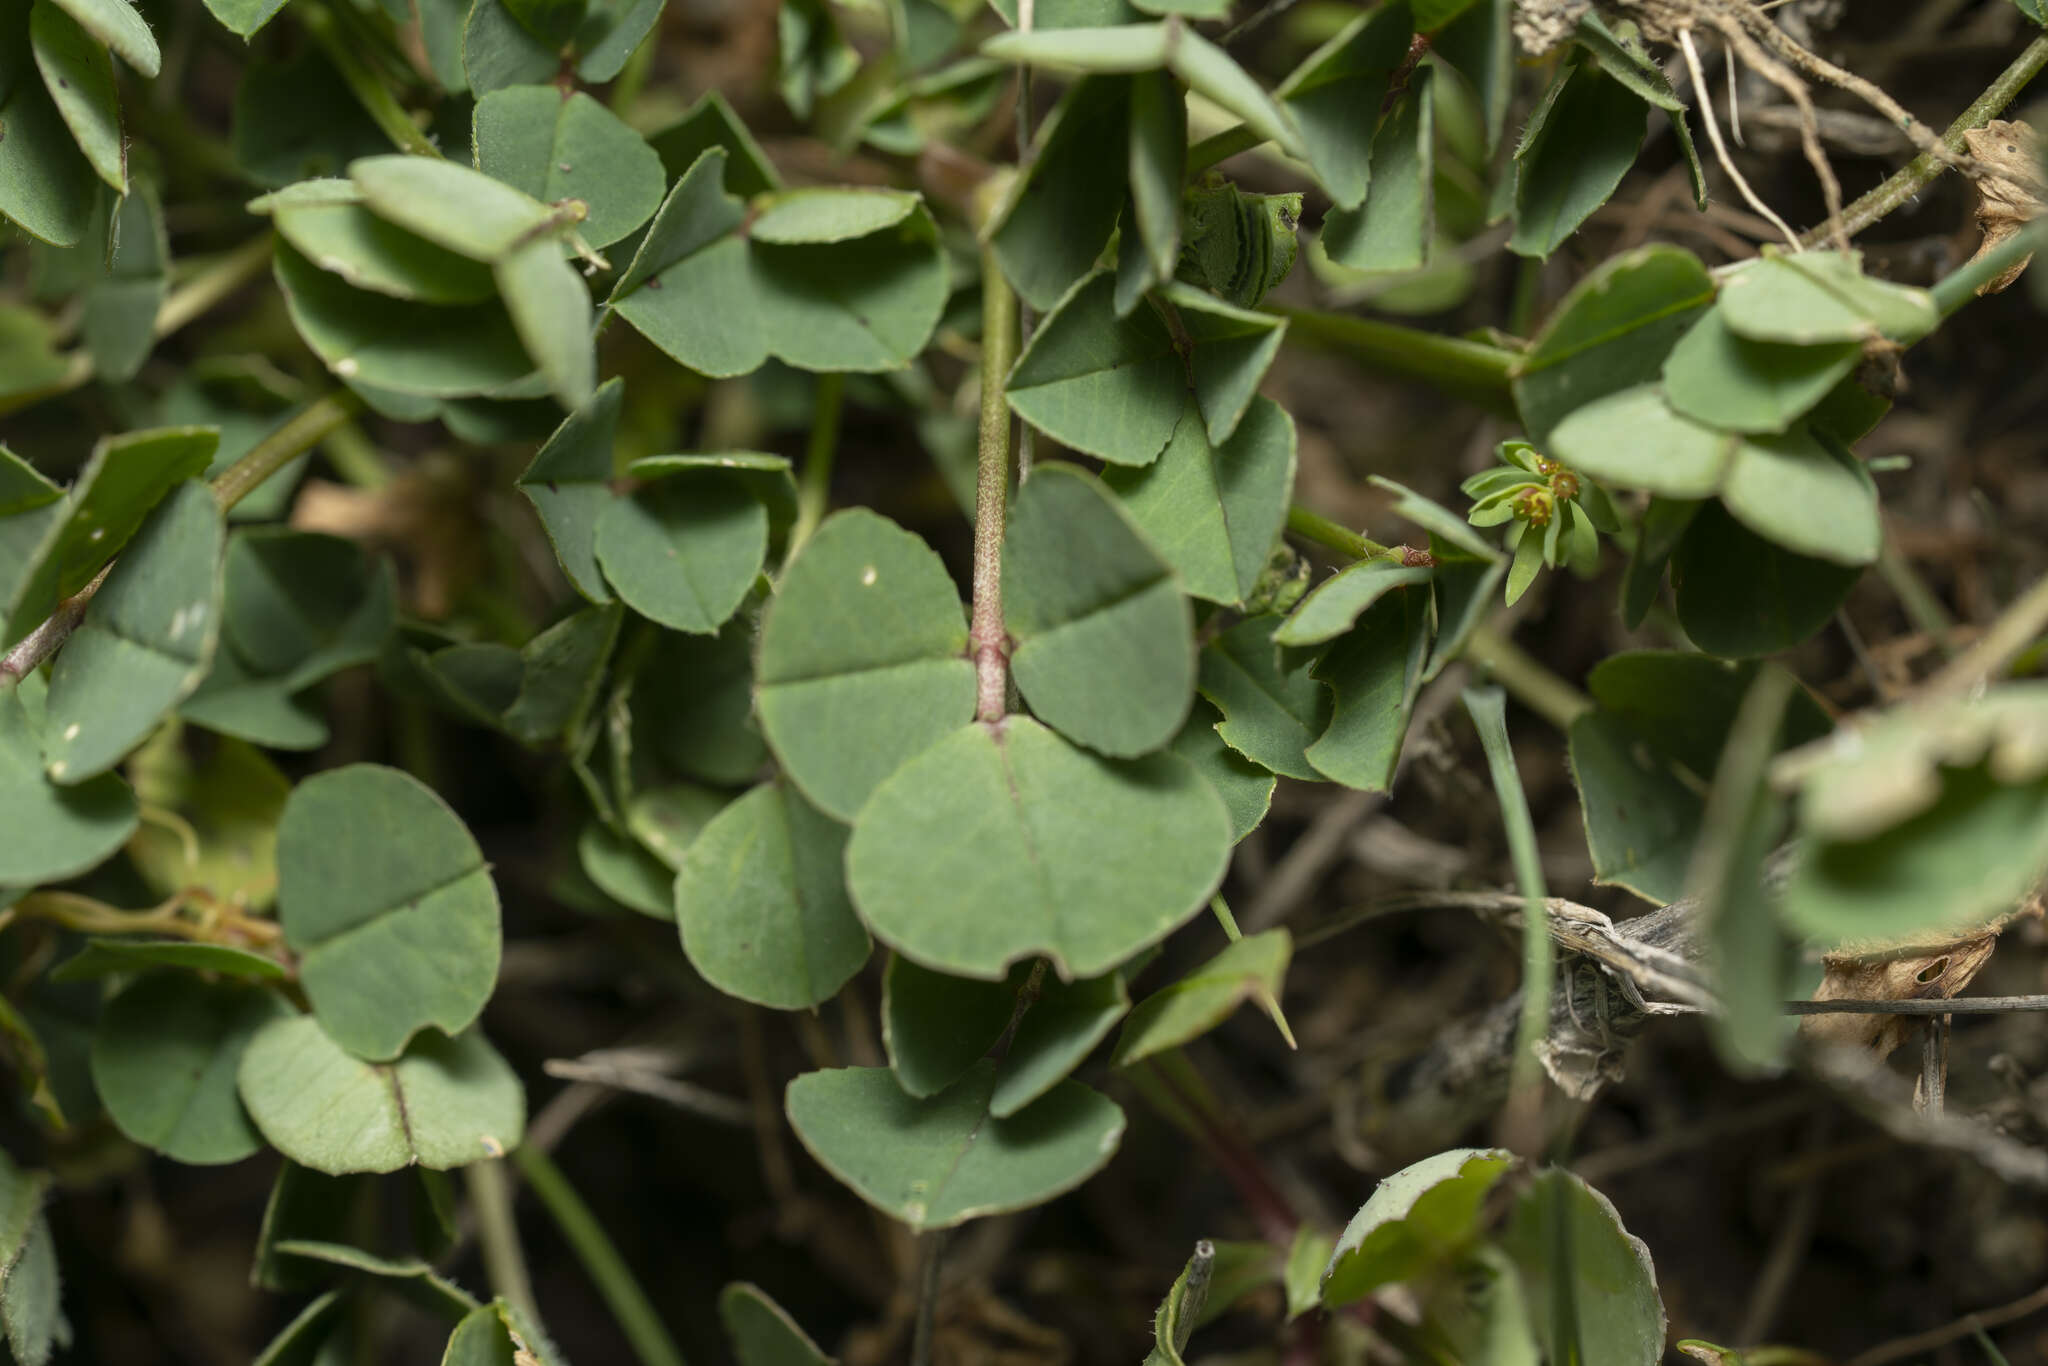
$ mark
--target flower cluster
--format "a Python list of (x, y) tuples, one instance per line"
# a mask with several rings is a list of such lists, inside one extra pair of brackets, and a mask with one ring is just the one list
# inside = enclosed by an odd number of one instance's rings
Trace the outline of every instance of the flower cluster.
[(1599, 532), (1614, 533), (1620, 528), (1615, 509), (1599, 486), (1537, 452), (1529, 442), (1511, 439), (1496, 449), (1504, 464), (1470, 477), (1460, 487), (1474, 502), (1467, 521), (1481, 527), (1510, 523), (1504, 547), (1514, 555), (1506, 586), (1507, 602), (1515, 602), (1533, 581), (1541, 566), (1567, 566), (1584, 577), (1597, 569)]

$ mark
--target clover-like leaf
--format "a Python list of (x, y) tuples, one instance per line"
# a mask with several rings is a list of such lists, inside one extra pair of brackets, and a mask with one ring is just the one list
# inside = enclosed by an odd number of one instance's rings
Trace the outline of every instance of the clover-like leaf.
[(0, 90), (0, 125), (8, 130), (0, 142), (0, 214), (34, 238), (63, 248), (79, 243), (94, 219), (100, 184), (92, 162), (81, 148), (43, 80), (30, 69), (31, 35), (30, 6), (16, 2), (0, 15), (0, 45), (18, 65), (10, 84)]
[(597, 522), (615, 499), (608, 485), (613, 475), (613, 449), (624, 388), (623, 381), (615, 377), (599, 387), (588, 401), (574, 410), (545, 442), (518, 481), (519, 490), (532, 502), (566, 575), (577, 590), (593, 602), (608, 602), (612, 595), (596, 556)]
[(1036, 999), (1018, 1022), (1007, 1054), (1001, 1059), (990, 1103), (991, 1113), (999, 1119), (1018, 1113), (1062, 1082), (1085, 1058), (1131, 1008), (1125, 977), (1127, 968), (1069, 982), (1047, 976)]
[(1216, 730), (1228, 746), (1275, 774), (1314, 781), (1323, 776), (1306, 758), (1306, 751), (1328, 728), (1333, 706), (1330, 691), (1304, 668), (1285, 671), (1272, 635), (1282, 620), (1276, 617), (1254, 617), (1238, 623), (1211, 642), (1200, 654), (1198, 682), (1200, 693), (1224, 715)]
[(597, 517), (595, 552), (613, 589), (636, 611), (673, 629), (698, 634), (712, 634), (739, 609), (762, 566), (768, 547), (768, 518), (766, 509), (740, 479), (715, 469), (655, 480), (625, 497), (613, 499)]
[(1262, 396), (1254, 398), (1228, 441), (1213, 445), (1196, 404), (1186, 404), (1169, 440), (1156, 461), (1140, 468), (1110, 467), (1102, 476), (1155, 548), (1176, 569), (1187, 592), (1218, 603), (1237, 604), (1253, 591), (1285, 519), (1292, 492), (1296, 461), (1296, 434), (1291, 417), (1276, 403)]
[(827, 1356), (781, 1307), (756, 1286), (741, 1281), (726, 1285), (718, 1298), (719, 1315), (739, 1366), (832, 1366), (833, 1359)]
[(1172, 743), (1171, 750), (1190, 762), (1221, 796), (1232, 820), (1233, 842), (1240, 841), (1264, 820), (1278, 782), (1275, 776), (1225, 743), (1218, 730), (1222, 714), (1207, 700), (1198, 696), (1181, 732)]
[(666, 183), (660, 158), (649, 145), (605, 106), (580, 91), (567, 96), (550, 84), (497, 89), (479, 99), (473, 114), (474, 152), (478, 169), (546, 204), (579, 199), (589, 210), (575, 231), (588, 245), (600, 248), (615, 242), (646, 222), (660, 205)]
[(286, 979), (289, 971), (277, 959), (229, 945), (178, 940), (117, 939), (94, 938), (75, 955), (55, 967), (50, 980), (60, 982), (95, 980), (109, 976), (127, 976), (159, 968), (174, 968), (255, 983), (277, 982)]
[(330, 1174), (392, 1171), (415, 1164), (441, 1171), (500, 1156), (520, 1142), (525, 1126), (525, 1097), (516, 1074), (477, 1030), (453, 1037), (423, 1032), (396, 1061), (375, 1064), (350, 1055), (310, 1016), (296, 1016), (266, 1025), (247, 1046), (238, 1073), (239, 1091), (250, 1116), (265, 1139), (294, 1162)]
[[(1028, 303), (1048, 310), (1095, 265), (1115, 229), (1131, 177), (1126, 158), (1103, 155), (1106, 148), (1123, 148), (1130, 140), (1132, 80), (1114, 76), (1092, 76), (1073, 82), (1038, 128), (1032, 156), (990, 215), (990, 241), (1005, 275)], [(1176, 179), (1171, 204), (1173, 231), (1178, 233), (1180, 186)], [(1173, 263), (1169, 257), (1160, 278), (1170, 277)]]
[(1388, 272), (1417, 270), (1427, 264), (1435, 228), (1434, 103), (1430, 96), (1431, 71), (1425, 67), (1419, 70), (1371, 138), (1372, 192), (1357, 208), (1337, 207), (1326, 217), (1321, 240), (1324, 252), (1334, 263), (1356, 270)]
[(1004, 541), (1002, 570), (1005, 620), (1014, 644), (1012, 667), (1020, 691), (1038, 717), (1070, 738), (1110, 755), (1131, 756), (1160, 748), (1180, 729), (1193, 696), (1195, 652), (1191, 611), (1168, 566), (1147, 544), (1106, 489), (1079, 468), (1058, 464), (1041, 467), (1018, 492)]
[(116, 1126), (130, 1138), (182, 1163), (207, 1165), (234, 1162), (258, 1150), (262, 1140), (244, 1112), (237, 1090), (237, 1069), (250, 1039), (266, 1024), (295, 1014), (278, 993), (259, 987), (207, 982), (175, 972), (153, 972), (134, 981), (105, 1007), (94, 1033), (90, 1060), (94, 1084)]
[(140, 178), (112, 211), (115, 220), (111, 233), (115, 245), (107, 273), (86, 288), (82, 334), (97, 377), (110, 381), (130, 379), (138, 372), (154, 347), (158, 314), (168, 292), (168, 243), (154, 185)]
[(974, 669), (965, 656), (968, 633), (957, 590), (937, 555), (923, 541), (873, 512), (854, 508), (829, 517), (787, 566), (763, 616), (757, 671), (758, 713), (766, 740), (794, 782), (825, 814), (849, 821), (878, 783), (967, 720), (974, 713)]
[(1015, 1015), (1019, 992), (1032, 972), (1031, 965), (1020, 961), (1002, 980), (988, 981), (945, 974), (892, 952), (884, 969), (882, 991), (882, 1029), (884, 1046), (896, 1081), (907, 1094), (920, 1098), (935, 1096), (961, 1079), (998, 1040)]
[(1078, 749), (1035, 722), (1015, 715), (994, 726), (975, 723), (959, 729), (897, 770), (877, 788), (860, 811), (845, 864), (855, 904), (875, 936), (906, 956), (944, 972), (995, 979), (1022, 957), (1041, 952), (1068, 976), (1099, 975), (1161, 938), (1198, 911), (1219, 881), (1232, 839), (1228, 815), (1216, 794), (1185, 761), (1170, 753), (1113, 761)]
[(67, 783), (83, 781), (111, 769), (199, 684), (206, 672), (219, 635), (224, 524), (218, 502), (205, 484), (187, 481), (156, 508), (110, 572), (51, 669), (44, 751), (52, 778)]
[[(1668, 1325), (1647, 1246), (1627, 1232), (1611, 1202), (1570, 1171), (1552, 1168), (1536, 1174), (1515, 1203), (1500, 1234), (1498, 1244), (1518, 1272), (1537, 1340), (1546, 1360), (1557, 1361), (1572, 1349), (1562, 1343), (1559, 1305), (1572, 1304), (1575, 1341), (1582, 1360), (1612, 1362), (1619, 1366), (1653, 1366), (1663, 1358)], [(1572, 1249), (1568, 1260), (1555, 1256), (1560, 1244)], [(1556, 1284), (1563, 1275), (1571, 1278), (1569, 1291)]]
[(1332, 710), (1328, 726), (1304, 754), (1309, 763), (1320, 775), (1360, 790), (1385, 792), (1391, 785), (1430, 649), (1430, 603), (1422, 589), (1399, 588), (1376, 602), (1352, 629), (1329, 648), (1311, 668), (1312, 676), (1331, 690)]
[(1646, 130), (1647, 108), (1638, 95), (1595, 63), (1578, 61), (1561, 68), (1530, 119), (1515, 153), (1515, 228), (1508, 247), (1521, 255), (1544, 258), (1557, 249), (1611, 196), (1633, 164)]
[(396, 1057), (414, 1035), (431, 1024), (452, 1035), (474, 1022), (495, 984), (501, 944), (497, 893), (473, 837), (434, 791), (394, 769), (358, 764), (324, 772), (298, 785), (286, 806), (278, 831), (279, 918), (287, 942), (300, 956), (300, 980), (328, 1037), (357, 1056), (382, 1061)]
[(734, 787), (750, 783), (768, 759), (768, 750), (753, 717), (753, 629), (743, 613), (712, 638), (665, 631), (653, 646), (635, 684), (635, 698), (646, 704), (634, 706), (635, 749), (643, 748), (675, 772), (708, 783)]
[(1605, 396), (1658, 378), (1671, 349), (1715, 297), (1715, 285), (1698, 258), (1680, 248), (1659, 244), (1623, 253), (1592, 271), (1567, 294), (1514, 366), (1513, 391), (1530, 440), (1545, 450), (1556, 425), (1580, 407)]
[(977, 1217), (1035, 1206), (1078, 1185), (1106, 1164), (1121, 1140), (1126, 1121), (1118, 1106), (1078, 1083), (1067, 1080), (1020, 1113), (999, 1119), (989, 1112), (997, 1065), (983, 1060), (949, 1090), (923, 1101), (905, 1094), (887, 1068), (848, 1068), (809, 1073), (789, 1083), (785, 1109), (798, 1137), (824, 1167), (872, 1205), (916, 1230), (947, 1228)]
[(122, 135), (114, 70), (108, 49), (53, 0), (36, 0), (29, 16), (29, 35), (36, 63), (49, 94), (79, 148), (101, 179), (119, 194), (128, 191), (127, 157)]
[(1273, 633), (1274, 643), (1285, 646), (1304, 646), (1324, 643), (1347, 633), (1367, 610), (1393, 589), (1429, 582), (1433, 574), (1429, 566), (1408, 566), (1395, 559), (1378, 557), (1349, 565), (1310, 591)]
[(728, 152), (717, 146), (704, 152), (671, 191), (612, 294), (609, 306), (657, 346), (690, 369), (718, 377), (748, 373), (772, 357), (815, 371), (881, 371), (899, 368), (922, 348), (938, 319), (947, 293), (947, 268), (933, 221), (916, 196), (894, 190), (810, 189), (783, 192), (760, 201), (744, 235), (738, 231), (749, 215), (721, 184)]
[(782, 1009), (807, 1009), (831, 998), (866, 962), (871, 944), (847, 897), (843, 869), (847, 829), (816, 810), (785, 782), (767, 782), (713, 816), (688, 847), (674, 881), (674, 906), (685, 952), (704, 979), (731, 996)]
[(1810, 346), (1750, 341), (1730, 331), (1720, 308), (1707, 311), (1679, 341), (1666, 360), (1663, 373), (1664, 396), (1672, 409), (1680, 415), (1724, 430), (1748, 433), (1781, 433), (1821, 402), (1861, 359), (1861, 347), (1854, 341)]
[(1395, 72), (1408, 56), (1411, 38), (1411, 14), (1406, 6), (1384, 5), (1357, 16), (1307, 58), (1281, 84), (1275, 92), (1300, 128), (1311, 166), (1338, 209), (1356, 210), (1365, 200), (1372, 181), (1374, 142), (1372, 123), (1359, 112), (1381, 110)]
[(1357, 1212), (1340, 1235), (1322, 1280), (1322, 1304), (1333, 1309), (1355, 1302), (1380, 1286), (1408, 1279), (1455, 1256), (1477, 1236), (1482, 1200), (1513, 1163), (1505, 1149), (1452, 1149), (1419, 1161), (1381, 1180), (1370, 1199)]
[[(241, 529), (229, 541), (224, 570), (224, 638), (253, 675), (281, 680), (283, 692), (297, 692), (339, 670), (376, 659), (393, 626), (396, 610), (396, 590), (389, 563), (370, 556), (354, 543), (338, 537), (274, 527)], [(216, 656), (216, 673), (227, 652)]]
[(1934, 330), (1940, 317), (1929, 293), (1869, 278), (1863, 272), (1860, 252), (1812, 251), (1790, 256), (1771, 253), (1730, 273), (1722, 286), (1720, 309), (1731, 332), (1753, 341), (1803, 345), (1884, 340), (1910, 344)]
[[(1680, 623), (1689, 638), (1702, 649), (1725, 658), (1754, 658), (1787, 650), (1812, 636), (1833, 618), (1861, 575), (1861, 568), (1798, 554), (1756, 534), (1716, 501), (1699, 505), (1673, 552), (1670, 565)], [(1788, 505), (1778, 511), (1789, 518), (1798, 510)]]
[(133, 793), (115, 774), (104, 774), (77, 785), (61, 786), (48, 779), (42, 759), (47, 683), (33, 672), (0, 694), (0, 826), (10, 833), (0, 844), (0, 886), (29, 887), (81, 873), (119, 849), (136, 827), (139, 813)]

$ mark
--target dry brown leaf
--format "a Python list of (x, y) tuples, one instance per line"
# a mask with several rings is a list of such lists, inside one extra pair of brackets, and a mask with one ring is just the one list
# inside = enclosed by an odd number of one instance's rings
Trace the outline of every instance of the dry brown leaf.
[[(1985, 173), (1976, 183), (1979, 196), (1977, 219), (1984, 236), (1973, 260), (1982, 257), (2015, 235), (2033, 218), (2048, 210), (2048, 180), (2044, 180), (2038, 134), (2030, 125), (2019, 121), (1995, 120), (1983, 128), (1966, 131), (1964, 138), (1970, 155)], [(2016, 281), (2032, 259), (2031, 255), (1977, 289), (1979, 296), (2000, 292)]]

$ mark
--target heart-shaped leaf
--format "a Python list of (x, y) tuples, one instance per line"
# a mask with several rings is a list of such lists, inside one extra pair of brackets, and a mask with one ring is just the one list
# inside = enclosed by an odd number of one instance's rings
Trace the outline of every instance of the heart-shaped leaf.
[(571, 413), (542, 446), (518, 481), (519, 490), (533, 503), (564, 570), (575, 589), (594, 602), (608, 602), (612, 596), (596, 557), (597, 521), (615, 499), (608, 485), (613, 475), (613, 449), (624, 389), (623, 381), (613, 377), (597, 389), (590, 400)]
[(1801, 345), (1888, 340), (1907, 344), (1928, 334), (1938, 325), (1939, 315), (1928, 292), (1874, 280), (1863, 274), (1860, 252), (1811, 251), (1788, 257), (1774, 252), (1731, 272), (1723, 284), (1720, 308), (1731, 331), (1748, 340)]
[(965, 976), (999, 979), (1017, 959), (1042, 952), (1067, 976), (1097, 976), (1163, 937), (1197, 911), (1219, 882), (1230, 844), (1230, 821), (1221, 801), (1186, 761), (1166, 753), (1133, 760), (1105, 760), (1072, 746), (1032, 720), (1012, 716), (996, 726), (970, 723), (913, 759), (882, 783), (862, 808), (846, 856), (853, 901), (877, 938), (924, 965)]
[[(1109, 240), (1126, 197), (1130, 168), (1125, 158), (1104, 156), (1104, 149), (1126, 147), (1130, 137), (1132, 79), (1097, 75), (1074, 82), (1046, 116), (1037, 133), (1032, 156), (990, 215), (990, 240), (1005, 275), (1025, 300), (1041, 310), (1052, 308), (1076, 282), (1091, 271)], [(1180, 186), (1176, 179), (1172, 195), (1172, 231), (1178, 235)], [(1169, 257), (1160, 278), (1171, 278), (1173, 261)]]
[(847, 899), (842, 868), (848, 831), (812, 807), (788, 784), (773, 781), (755, 788), (713, 817), (687, 849), (674, 882), (674, 905), (685, 952), (704, 979), (724, 992), (755, 1003), (785, 1009), (809, 1008), (831, 998), (866, 962), (871, 942)]
[(1272, 634), (1282, 622), (1278, 617), (1254, 617), (1238, 623), (1211, 642), (1200, 654), (1198, 686), (1201, 694), (1224, 715), (1217, 733), (1234, 750), (1274, 773), (1316, 782), (1322, 775), (1306, 758), (1306, 751), (1328, 729), (1333, 703), (1329, 690), (1305, 669), (1284, 670)]
[(1042, 465), (1016, 496), (1004, 542), (1002, 572), (1005, 621), (1015, 645), (1011, 664), (1020, 691), (1037, 716), (1072, 739), (1109, 755), (1131, 756), (1157, 749), (1178, 733), (1193, 697), (1195, 666), (1192, 613), (1168, 566), (1145, 542), (1111, 495), (1093, 478), (1072, 465)]
[(1594, 62), (1569, 62), (1560, 70), (1534, 112), (1515, 151), (1515, 228), (1508, 247), (1520, 254), (1544, 259), (1562, 245), (1613, 193), (1634, 162), (1646, 130), (1648, 108), (1637, 94)]
[(1329, 726), (1303, 756), (1321, 775), (1359, 790), (1386, 791), (1392, 782), (1430, 648), (1430, 603), (1420, 588), (1402, 588), (1382, 598), (1362, 617), (1357, 626), (1331, 646), (1312, 667), (1312, 676), (1331, 690), (1332, 710)]
[(299, 784), (287, 804), (278, 830), (279, 918), (287, 942), (300, 956), (300, 980), (327, 1036), (357, 1056), (381, 1061), (396, 1057), (416, 1033), (431, 1024), (452, 1035), (474, 1022), (495, 985), (501, 942), (497, 893), (475, 842), (460, 820), (432, 790), (397, 770), (359, 763), (322, 773)]
[(769, 543), (767, 510), (739, 479), (716, 471), (658, 480), (609, 503), (597, 517), (595, 552), (611, 585), (631, 608), (673, 629), (698, 634), (712, 634), (737, 611), (762, 567)]
[(91, 1055), (93, 1083), (117, 1127), (131, 1139), (184, 1164), (211, 1165), (238, 1161), (261, 1148), (261, 1138), (244, 1112), (237, 1090), (237, 1070), (250, 1040), (264, 1025), (295, 1014), (278, 993), (258, 987), (205, 982), (180, 973), (155, 972), (135, 980), (105, 1007), (94, 1033)]
[(123, 143), (114, 70), (108, 49), (52, 0), (37, 0), (30, 13), (29, 33), (36, 65), (59, 113), (99, 178), (119, 194), (128, 190), (126, 151)]
[(1853, 342), (1808, 346), (1748, 341), (1729, 330), (1720, 308), (1707, 311), (1676, 345), (1666, 361), (1663, 374), (1665, 396), (1672, 409), (1686, 417), (1721, 429), (1749, 433), (1781, 433), (1816, 405), (1855, 367), (1861, 356), (1860, 346)]
[(1179, 736), (1172, 742), (1172, 751), (1189, 761), (1221, 796), (1230, 814), (1234, 841), (1240, 841), (1264, 820), (1277, 784), (1275, 776), (1225, 743), (1217, 729), (1223, 717), (1211, 703), (1198, 696)]
[(1429, 92), (1430, 69), (1422, 66), (1373, 135), (1370, 152), (1373, 192), (1357, 209), (1335, 208), (1325, 219), (1321, 245), (1331, 261), (1351, 269), (1376, 272), (1412, 271), (1426, 266), (1435, 229), (1434, 104)]
[(572, 199), (585, 203), (589, 214), (574, 229), (584, 242), (598, 249), (619, 240), (648, 220), (661, 204), (666, 181), (659, 156), (643, 139), (602, 104), (580, 91), (566, 98), (550, 84), (497, 89), (479, 99), (473, 114), (474, 152), (478, 169), (543, 203), (556, 204)]
[(972, 716), (975, 688), (963, 608), (945, 566), (925, 542), (872, 512), (854, 508), (829, 517), (786, 568), (763, 617), (758, 665), (758, 710), (764, 735), (791, 778), (822, 812), (849, 821), (878, 783)]
[(965, 1075), (998, 1040), (1015, 1015), (1019, 992), (1033, 971), (1029, 963), (1019, 962), (1003, 980), (987, 981), (948, 975), (922, 966), (897, 954), (890, 954), (883, 976), (882, 1024), (884, 1045), (897, 1083), (911, 1096), (922, 1098), (937, 1095)]
[(83, 873), (120, 848), (137, 826), (138, 811), (134, 795), (118, 776), (109, 773), (73, 786), (60, 786), (47, 778), (42, 759), (47, 684), (34, 672), (0, 694), (0, 826), (10, 833), (0, 844), (0, 886), (29, 887)]
[(809, 1073), (789, 1083), (785, 1109), (798, 1137), (823, 1166), (875, 1207), (919, 1231), (950, 1227), (976, 1217), (1031, 1207), (1077, 1186), (1105, 1164), (1121, 1140), (1126, 1121), (1116, 1105), (1076, 1082), (1063, 1082), (1029, 1108), (1003, 1119), (989, 1113), (997, 1065), (984, 1060), (948, 1091), (922, 1101), (905, 1094), (886, 1068), (848, 1068)]
[(477, 1030), (451, 1038), (424, 1032), (392, 1063), (372, 1063), (350, 1055), (310, 1016), (295, 1016), (266, 1025), (247, 1046), (237, 1077), (243, 1102), (263, 1137), (293, 1161), (323, 1173), (389, 1172), (414, 1164), (442, 1171), (504, 1154), (519, 1143), (525, 1127), (525, 1101), (517, 1076)]
[(1359, 113), (1382, 109), (1394, 72), (1408, 56), (1411, 38), (1411, 17), (1407, 6), (1385, 4), (1356, 17), (1301, 63), (1275, 92), (1300, 128), (1310, 164), (1338, 209), (1355, 210), (1364, 202), (1373, 177), (1373, 124)]

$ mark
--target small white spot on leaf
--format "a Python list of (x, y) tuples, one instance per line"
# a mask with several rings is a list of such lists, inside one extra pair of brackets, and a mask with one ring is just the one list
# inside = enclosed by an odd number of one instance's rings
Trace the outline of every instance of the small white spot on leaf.
[(482, 1135), (478, 1140), (490, 1158), (500, 1158), (504, 1156), (505, 1150), (501, 1141), (490, 1135)]
[(74, 722), (67, 727), (63, 734), (63, 739), (68, 742), (76, 739), (80, 732), (81, 728), (80, 723)]
[(877, 568), (871, 565), (865, 568), (861, 577), (862, 586), (873, 586), (877, 580), (878, 574)]
[(335, 362), (332, 367), (334, 373), (344, 378), (352, 377), (358, 373), (359, 365), (354, 357), (343, 357)]

